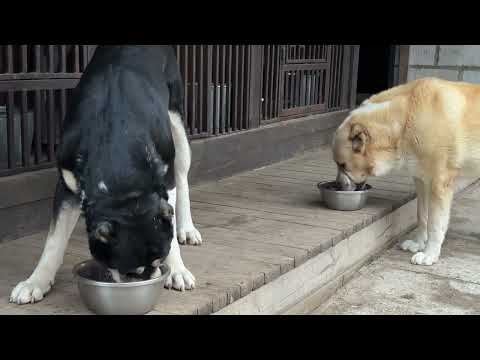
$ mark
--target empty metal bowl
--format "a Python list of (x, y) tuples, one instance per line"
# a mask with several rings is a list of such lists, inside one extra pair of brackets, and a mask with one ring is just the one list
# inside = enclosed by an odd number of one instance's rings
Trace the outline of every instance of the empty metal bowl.
[(354, 211), (362, 209), (366, 204), (368, 197), (369, 190), (373, 189), (369, 184), (365, 185), (364, 190), (356, 191), (341, 191), (337, 190), (337, 184), (336, 180), (331, 182), (322, 182), (317, 185), (322, 194), (322, 198), (327, 207), (334, 210), (345, 211)]
[(85, 304), (89, 310), (99, 315), (143, 315), (153, 310), (158, 301), (161, 292), (164, 286), (166, 279), (170, 273), (170, 268), (165, 264), (161, 264), (160, 268), (161, 274), (159, 277), (144, 281), (121, 283), (116, 283), (104, 282), (92, 280), (92, 274), (97, 274), (103, 271), (100, 264), (92, 260), (88, 260), (79, 264), (74, 267), (73, 272), (76, 279), (81, 299)]

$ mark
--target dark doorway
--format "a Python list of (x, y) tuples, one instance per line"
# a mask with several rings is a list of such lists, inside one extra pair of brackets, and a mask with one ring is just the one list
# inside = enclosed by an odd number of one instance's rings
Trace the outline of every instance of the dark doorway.
[(361, 45), (360, 47), (357, 92), (357, 106), (372, 95), (396, 85), (396, 77), (393, 70), (399, 68), (394, 65), (398, 60), (396, 55), (398, 46), (394, 45)]

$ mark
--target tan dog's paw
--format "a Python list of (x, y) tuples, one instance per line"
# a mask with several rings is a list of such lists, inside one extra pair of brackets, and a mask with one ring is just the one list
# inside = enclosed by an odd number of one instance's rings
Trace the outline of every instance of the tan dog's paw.
[(431, 266), (436, 263), (439, 259), (439, 255), (437, 254), (429, 254), (426, 252), (418, 252), (413, 256), (411, 260), (412, 264), (416, 265)]
[(411, 240), (407, 240), (400, 244), (400, 247), (402, 250), (411, 252), (415, 254), (419, 252), (424, 250), (426, 246), (424, 242), (422, 241)]

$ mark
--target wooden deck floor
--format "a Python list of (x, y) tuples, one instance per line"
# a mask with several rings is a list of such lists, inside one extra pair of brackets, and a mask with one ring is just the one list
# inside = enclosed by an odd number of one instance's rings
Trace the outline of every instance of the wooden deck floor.
[[(357, 212), (338, 212), (324, 209), (316, 185), (319, 181), (335, 179), (336, 171), (329, 149), (323, 148), (265, 168), (248, 172), (226, 179), (193, 187), (191, 193), (193, 218), (204, 239), (204, 245), (200, 247), (182, 247), (183, 260), (197, 278), (197, 288), (191, 292), (180, 293), (165, 290), (153, 314), (209, 314), (244, 296), (332, 246), (338, 241), (369, 224), (413, 198), (413, 184), (411, 179), (401, 174), (393, 174), (389, 177), (370, 181), (374, 188), (367, 207)], [(54, 288), (40, 304), (19, 306), (7, 303), (11, 288), (30, 275), (40, 256), (45, 239), (45, 232), (0, 245), (0, 314), (90, 314), (79, 298), (71, 273), (72, 265), (89, 258), (88, 244), (85, 236), (83, 220), (74, 232)]]

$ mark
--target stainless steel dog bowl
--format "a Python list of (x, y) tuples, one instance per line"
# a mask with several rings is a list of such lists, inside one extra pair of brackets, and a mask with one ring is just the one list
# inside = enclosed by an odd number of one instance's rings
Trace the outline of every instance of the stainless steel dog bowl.
[(81, 299), (84, 302), (88, 309), (99, 315), (144, 315), (151, 311), (157, 303), (167, 277), (170, 273), (170, 268), (165, 264), (160, 265), (161, 276), (150, 280), (124, 283), (110, 283), (91, 280), (91, 274), (98, 273), (101, 265), (93, 260), (89, 260), (79, 264), (74, 267), (73, 272), (76, 279)]
[(335, 190), (337, 184), (336, 180), (331, 182), (322, 182), (317, 185), (322, 194), (322, 198), (324, 202), (327, 207), (334, 210), (345, 211), (354, 211), (362, 209), (366, 204), (368, 197), (369, 190), (373, 189), (369, 184), (365, 185), (364, 190), (358, 191), (341, 191)]

